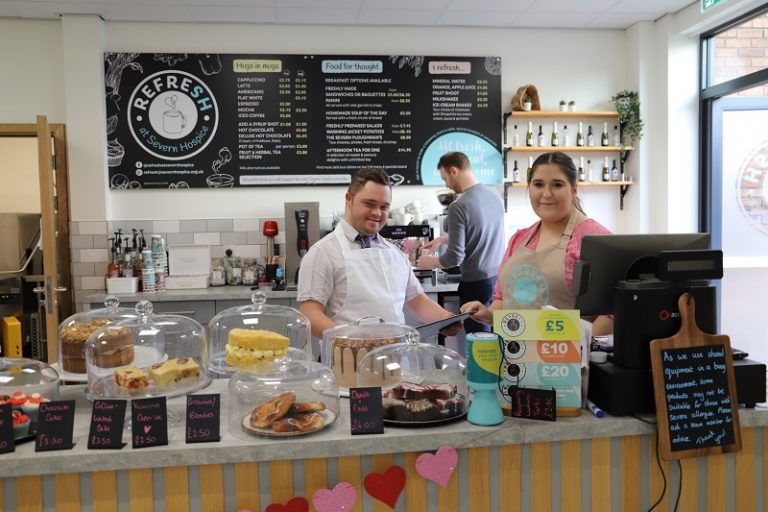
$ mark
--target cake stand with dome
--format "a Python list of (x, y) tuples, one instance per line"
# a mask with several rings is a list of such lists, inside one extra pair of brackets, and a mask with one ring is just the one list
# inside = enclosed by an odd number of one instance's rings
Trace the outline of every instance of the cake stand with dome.
[(208, 349), (205, 330), (198, 322), (185, 316), (169, 314), (152, 314), (152, 303), (142, 300), (136, 306), (136, 317), (103, 327), (92, 334), (86, 343), (86, 364), (88, 379), (87, 395), (89, 399), (133, 399), (160, 396), (172, 397), (190, 394), (208, 386), (212, 381), (208, 368)]
[(69, 317), (59, 324), (58, 331), (58, 360), (51, 365), (59, 374), (62, 381), (69, 382), (87, 382), (85, 355), (85, 344), (90, 335), (101, 327), (115, 323), (125, 319), (137, 317), (134, 308), (119, 308), (119, 298), (113, 295), (108, 295), (103, 302), (106, 307), (77, 313)]
[[(419, 334), (415, 329), (407, 325), (385, 322), (377, 317), (364, 317), (350, 324), (340, 325), (327, 329), (323, 333), (321, 347), (321, 361), (330, 367), (334, 374), (339, 385), (341, 396), (349, 396), (349, 388), (359, 386), (358, 377), (358, 369), (364, 357), (373, 350), (382, 346), (409, 341), (419, 341)], [(385, 368), (380, 368), (377, 381), (372, 386), (385, 386), (392, 382), (399, 381), (399, 375), (389, 371)]]
[(33, 438), (37, 430), (40, 403), (57, 400), (59, 392), (59, 375), (51, 366), (36, 360), (24, 358), (0, 358), (0, 405), (8, 404), (12, 406), (12, 416), (14, 439), (18, 441)]
[(368, 353), (357, 366), (357, 386), (382, 386), (382, 398), (385, 424), (399, 426), (431, 426), (456, 420), (465, 417), (469, 403), (466, 362), (460, 354), (442, 346), (411, 341), (383, 346)]
[(263, 292), (257, 291), (251, 296), (252, 304), (227, 309), (213, 317), (209, 323), (210, 341), (210, 371), (218, 377), (230, 377), (241, 368), (267, 360), (286, 357), (293, 359), (312, 360), (310, 323), (306, 316), (297, 310), (289, 307), (267, 304), (267, 297)]
[(327, 366), (314, 361), (283, 358), (272, 361), (266, 361), (240, 369), (230, 379), (228, 385), (228, 396), (229, 400), (228, 417), (229, 432), (239, 436), (249, 436), (288, 437), (309, 434), (322, 430), (332, 425), (339, 415), (340, 407), (337, 384), (333, 374)]

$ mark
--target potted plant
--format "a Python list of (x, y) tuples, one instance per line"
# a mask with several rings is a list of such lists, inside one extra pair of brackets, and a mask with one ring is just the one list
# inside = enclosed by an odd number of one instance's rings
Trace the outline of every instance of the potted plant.
[(622, 162), (626, 161), (627, 152), (626, 147), (631, 146), (641, 138), (644, 125), (640, 115), (640, 108), (639, 95), (636, 91), (624, 90), (614, 95), (611, 99), (615, 106), (618, 115), (620, 131), (621, 157)]
[(526, 111), (531, 111), (532, 107), (532, 100), (530, 96), (526, 93), (523, 98), (523, 109)]
[(559, 111), (564, 112), (567, 110), (567, 104), (565, 100), (561, 100), (559, 103)]
[(576, 104), (574, 100), (570, 100), (568, 103), (568, 110), (572, 112), (575, 111), (575, 104)]

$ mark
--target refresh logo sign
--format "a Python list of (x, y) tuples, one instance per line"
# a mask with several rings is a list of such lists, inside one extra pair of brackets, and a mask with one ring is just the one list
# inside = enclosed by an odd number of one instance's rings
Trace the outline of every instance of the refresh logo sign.
[(128, 117), (130, 130), (136, 142), (152, 155), (165, 160), (181, 160), (192, 156), (202, 151), (211, 141), (218, 127), (219, 113), (217, 103), (211, 91), (206, 84), (193, 75), (183, 71), (167, 70), (150, 75), (137, 85), (130, 97)]
[(672, 312), (665, 310), (661, 310), (658, 315), (659, 320), (664, 321), (668, 320), (672, 318), (680, 318), (680, 313), (678, 312)]

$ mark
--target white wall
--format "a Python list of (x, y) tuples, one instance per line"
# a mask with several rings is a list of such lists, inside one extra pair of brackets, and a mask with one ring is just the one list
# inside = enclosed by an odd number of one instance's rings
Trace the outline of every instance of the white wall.
[(40, 213), (40, 201), (39, 174), (37, 162), (37, 145), (36, 138), (22, 137), (11, 137), (7, 138), (0, 138), (0, 213)]

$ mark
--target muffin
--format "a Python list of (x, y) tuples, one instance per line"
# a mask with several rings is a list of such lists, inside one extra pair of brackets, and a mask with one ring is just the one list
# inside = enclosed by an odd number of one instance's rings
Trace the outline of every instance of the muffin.
[(15, 410), (12, 413), (12, 419), (14, 435), (15, 438), (23, 437), (29, 432), (29, 428), (31, 423), (31, 419), (26, 415), (19, 411)]
[(50, 401), (38, 393), (33, 393), (28, 399), (22, 406), (22, 412), (28, 415), (33, 422), (36, 422), (38, 418), (40, 402), (41, 403)]
[(8, 402), (12, 405), (14, 409), (19, 410), (21, 409), (23, 404), (28, 400), (27, 396), (23, 392), (17, 391), (13, 393)]

